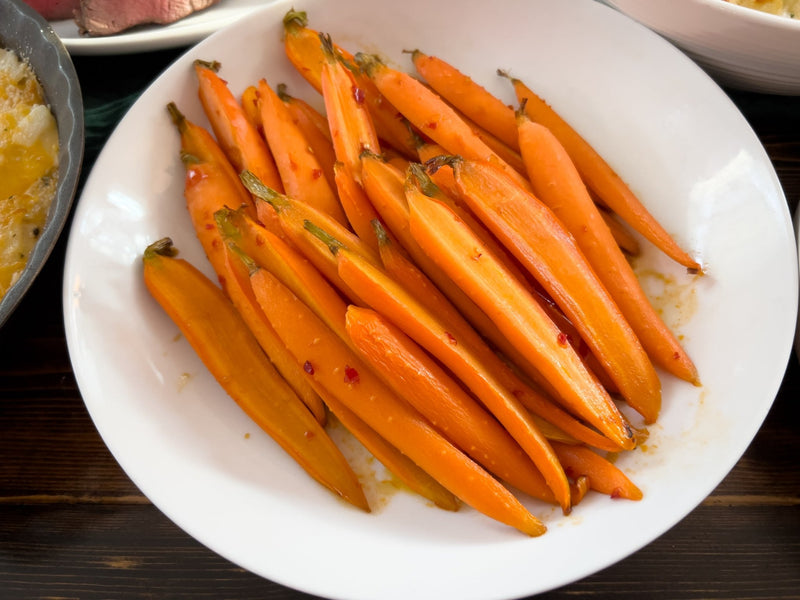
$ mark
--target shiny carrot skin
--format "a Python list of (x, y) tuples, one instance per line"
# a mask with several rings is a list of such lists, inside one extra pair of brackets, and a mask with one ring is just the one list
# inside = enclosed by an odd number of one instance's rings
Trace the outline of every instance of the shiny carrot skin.
[(420, 82), (406, 73), (389, 67), (373, 56), (359, 53), (354, 59), (375, 84), (379, 91), (425, 136), (430, 138), (450, 152), (467, 158), (490, 161), (506, 172), (524, 187), (528, 185), (526, 179), (488, 147), (444, 100)]
[(341, 203), (347, 216), (350, 226), (359, 238), (377, 252), (377, 244), (372, 233), (371, 222), (379, 217), (362, 186), (357, 182), (354, 175), (344, 163), (337, 161), (334, 165), (335, 181)]
[(278, 193), (266, 187), (251, 174), (247, 172), (241, 174), (247, 188), (257, 200), (256, 209), (261, 222), (270, 217), (270, 213), (277, 215), (281, 232), (290, 242), (352, 301), (360, 303), (358, 296), (343, 283), (339, 281), (336, 263), (327, 246), (315, 236), (308, 232), (305, 225), (307, 221), (316, 224), (333, 235), (342, 243), (358, 252), (377, 264), (379, 259), (375, 252), (355, 235), (330, 216), (299, 200)]
[(325, 423), (326, 413), (319, 397), (309, 386), (264, 316), (250, 290), (248, 281), (243, 282), (235, 267), (228, 263), (221, 237), (214, 220), (214, 213), (227, 204), (236, 206), (238, 202), (244, 202), (242, 210), (249, 206), (251, 199), (237, 179), (233, 179), (230, 166), (214, 140), (205, 130), (179, 118), (183, 163), (186, 171), (184, 189), (187, 208), (194, 230), (223, 288), (254, 334), (271, 361), (320, 422)]
[(460, 499), (482, 513), (532, 536), (541, 535), (546, 529), (509, 491), (437, 432), (429, 422), (406, 402), (396, 397), (355, 353), (314, 315), (312, 311), (266, 270), (258, 269), (250, 275), (253, 288), (275, 328), (297, 360), (305, 365), (309, 376), (347, 407), (386, 440), (405, 454)]
[[(319, 41), (319, 32), (307, 26), (308, 22), (305, 12), (291, 10), (284, 17), (284, 38), (285, 52), (291, 63), (313, 88), (322, 93), (321, 71), (324, 57)], [(409, 158), (415, 157), (415, 141), (408, 124), (402, 116), (380, 93), (368, 77), (360, 73), (354, 73), (357, 89), (363, 96), (365, 105), (371, 116), (378, 136)], [(334, 45), (336, 55), (351, 64), (354, 56), (342, 48)]]
[(380, 154), (380, 144), (370, 115), (365, 104), (364, 92), (358, 87), (353, 74), (337, 56), (330, 37), (321, 34), (320, 38), (324, 56), (321, 75), (322, 93), (337, 161), (344, 163), (355, 180), (360, 183), (361, 178), (360, 173), (361, 168), (360, 157), (362, 152), (371, 151)]
[(254, 422), (267, 433), (315, 479), (333, 492), (362, 510), (370, 510), (358, 480), (344, 457), (325, 431), (272, 366), (250, 331), (223, 292), (191, 264), (181, 259), (168, 257), (171, 242), (163, 240), (148, 247), (144, 255), (144, 281), (150, 293), (175, 323), (220, 385)]
[(598, 207), (601, 216), (609, 229), (617, 244), (624, 252), (631, 256), (638, 256), (641, 250), (639, 242), (633, 234), (621, 223), (617, 219), (613, 214), (602, 208)]
[(611, 209), (634, 229), (651, 242), (669, 257), (694, 272), (702, 272), (701, 266), (687, 254), (652, 215), (623, 180), (579, 133), (550, 106), (519, 79), (511, 78), (519, 103), (524, 102), (524, 112), (532, 120), (548, 127), (566, 149), (581, 175), (586, 185)]
[(408, 195), (410, 210), (410, 227), (415, 238), (471, 297), (483, 308), (513, 345), (528, 355), (540, 372), (550, 381), (570, 410), (590, 423), (622, 448), (629, 449), (635, 446), (631, 429), (606, 391), (588, 371), (572, 347), (534, 299), (508, 273), (446, 206), (430, 198), (420, 200)]
[(500, 170), (484, 163), (457, 160), (454, 165), (455, 178), (462, 190), (462, 196), (480, 218), (540, 283), (575, 326), (616, 385), (621, 395), (650, 423), (655, 421), (661, 406), (661, 384), (653, 365), (631, 327), (568, 231), (551, 210), (537, 198), (517, 185)]
[(588, 448), (554, 442), (553, 446), (555, 451), (571, 478), (575, 479), (582, 476), (586, 476), (590, 488), (613, 498), (623, 498), (631, 500), (641, 500), (643, 495), (640, 489), (617, 467), (609, 461)]
[(293, 97), (287, 93), (284, 84), (278, 84), (276, 91), (290, 115), (293, 123), (301, 130), (309, 146), (310, 151), (315, 155), (321, 167), (330, 186), (335, 189), (335, 180), (333, 166), (336, 160), (335, 153), (330, 136), (330, 131), (326, 117), (302, 99)]
[(255, 85), (249, 85), (242, 93), (240, 103), (245, 116), (253, 128), (263, 135), (263, 130), (261, 121), (260, 110), (258, 106), (258, 92)]
[(408, 401), (428, 419), (444, 435), (490, 472), (524, 492), (547, 502), (554, 502), (553, 494), (537, 469), (503, 427), (409, 337), (373, 310), (351, 306), (347, 311), (346, 322), (347, 332), (362, 358), (376, 370), (398, 395)]
[(540, 470), (562, 509), (566, 514), (571, 510), (568, 482), (561, 466), (548, 443), (523, 405), (487, 371), (469, 347), (460, 343), (448, 327), (380, 269), (354, 253), (341, 248), (337, 253), (340, 277), (373, 308), (377, 310), (438, 359), (456, 375), (482, 402), (486, 407), (504, 426)]
[(411, 57), (416, 70), (435, 91), (482, 128), (488, 131), (514, 150), (519, 151), (514, 110), (493, 95), (467, 75), (439, 57), (427, 55), (418, 50), (413, 50)]
[(258, 82), (259, 108), (264, 135), (275, 160), (285, 193), (290, 196), (301, 199), (329, 215), (343, 224), (347, 222), (347, 218), (339, 202), (335, 192), (324, 175), (324, 170), (314, 153), (309, 151), (309, 145), (302, 131), (296, 126), (283, 102), (264, 78)]
[[(480, 360), (517, 399), (529, 410), (573, 438), (600, 449), (612, 451), (619, 450), (619, 446), (584, 425), (520, 379), (509, 366), (500, 359), (485, 343), (454, 306), (420, 270), (398, 250), (396, 246), (385, 236), (381, 235), (378, 227), (379, 250), (383, 266), (387, 273), (431, 313), (435, 315), (462, 344), (468, 346)], [(554, 439), (538, 421), (537, 425), (549, 439)]]
[(568, 154), (552, 132), (542, 125), (531, 121), (523, 115), (519, 120), (520, 140), (532, 184), (537, 197), (550, 207), (575, 238), (577, 244), (620, 309), (650, 357), (658, 365), (680, 378), (695, 384), (699, 383), (697, 369), (675, 336), (665, 324), (645, 294), (631, 266), (618, 246), (605, 221), (589, 195), (579, 174)]
[(282, 192), (282, 184), (273, 158), (264, 140), (248, 119), (241, 105), (228, 87), (227, 83), (217, 75), (216, 70), (219, 64), (195, 61), (194, 66), (199, 83), (198, 92), (201, 103), (217, 140), (237, 173), (248, 170), (256, 174), (261, 180), (274, 189)]

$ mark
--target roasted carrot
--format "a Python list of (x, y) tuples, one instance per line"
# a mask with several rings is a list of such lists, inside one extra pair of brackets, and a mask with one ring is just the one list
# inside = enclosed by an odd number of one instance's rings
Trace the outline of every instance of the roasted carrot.
[(570, 512), (569, 486), (562, 469), (546, 440), (527, 411), (518, 400), (507, 390), (481, 365), (479, 360), (469, 348), (459, 342), (443, 323), (382, 270), (359, 255), (332, 243), (331, 250), (337, 256), (340, 277), (370, 306), (406, 332), (413, 340), (437, 358), (476, 394), (483, 404), (504, 426), (538, 468), (565, 513)]
[(252, 127), (256, 129), (259, 133), (263, 135), (263, 129), (261, 121), (260, 110), (258, 106), (258, 92), (255, 85), (249, 85), (242, 93), (240, 101), (244, 114)]
[(264, 140), (248, 119), (241, 105), (228, 87), (227, 83), (216, 74), (220, 63), (196, 60), (194, 66), (199, 84), (198, 94), (205, 113), (208, 118), (215, 136), (237, 173), (246, 170), (253, 172), (264, 182), (278, 191), (282, 191), (282, 184), (272, 156)]
[(344, 163), (337, 161), (334, 166), (335, 180), (339, 196), (350, 226), (359, 238), (377, 252), (377, 244), (372, 233), (371, 222), (379, 216), (372, 205), (363, 188), (355, 179), (354, 175)]
[(699, 384), (697, 369), (675, 336), (665, 324), (645, 294), (634, 272), (588, 193), (578, 172), (565, 149), (552, 132), (544, 126), (520, 114), (519, 123), (520, 141), (531, 181), (538, 198), (551, 208), (556, 216), (568, 229), (609, 293), (616, 303), (652, 360), (667, 371), (689, 382)]
[[(233, 179), (229, 164), (211, 136), (204, 130), (182, 119), (178, 119), (179, 127), (183, 131), (181, 138), (183, 164), (186, 169), (184, 191), (188, 212), (195, 232), (223, 288), (255, 336), (270, 360), (321, 423), (326, 420), (326, 413), (319, 397), (309, 386), (292, 358), (267, 321), (249, 288), (249, 281), (241, 279), (241, 273), (227, 261), (220, 234), (215, 224), (214, 213), (228, 203), (235, 206), (239, 202), (251, 202), (251, 198), (237, 180)], [(177, 114), (177, 107), (172, 110)]]
[(249, 172), (245, 172), (240, 176), (246, 187), (257, 200), (256, 208), (261, 221), (269, 217), (269, 213), (276, 214), (282, 232), (303, 255), (310, 261), (352, 301), (360, 303), (358, 296), (339, 280), (336, 265), (326, 245), (306, 230), (305, 223), (309, 221), (333, 233), (339, 241), (378, 264), (379, 258), (373, 250), (337, 221), (324, 213), (297, 199), (276, 192), (265, 186)]
[(356, 476), (339, 450), (324, 430), (269, 362), (250, 331), (224, 293), (198, 270), (185, 260), (172, 257), (171, 241), (164, 239), (149, 246), (144, 254), (144, 279), (147, 289), (175, 323), (219, 384), (254, 422), (267, 433), (315, 479), (335, 493), (363, 510), (369, 511), (369, 506)]
[(594, 148), (544, 100), (533, 92), (527, 85), (517, 78), (510, 77), (502, 71), (497, 73), (510, 78), (519, 102), (524, 104), (524, 111), (530, 119), (543, 125), (552, 131), (561, 144), (565, 147), (586, 185), (600, 197), (603, 203), (611, 209), (633, 228), (671, 258), (693, 272), (702, 272), (701, 266), (684, 251), (647, 209), (623, 180)]
[(416, 127), (426, 136), (431, 138), (451, 153), (478, 160), (487, 160), (496, 164), (523, 186), (528, 186), (526, 179), (504, 161), (484, 143), (445, 101), (423, 84), (406, 73), (389, 67), (373, 55), (358, 53), (355, 58), (356, 62), (372, 80), (380, 92), (393, 105)]
[(460, 508), (459, 500), (448, 490), (404, 454), (379, 435), (334, 395), (318, 385), (317, 390), (335, 416), (356, 439), (401, 482), (412, 491), (429, 500), (443, 510), (456, 511)]
[(586, 477), (590, 488), (613, 498), (623, 498), (633, 500), (641, 500), (643, 495), (640, 489), (617, 467), (609, 461), (588, 448), (554, 442), (552, 446), (570, 477), (574, 479)]
[(462, 198), (468, 202), (473, 211), (540, 283), (575, 326), (616, 385), (621, 395), (650, 423), (656, 419), (661, 405), (661, 385), (655, 369), (629, 324), (570, 234), (550, 209), (532, 194), (519, 186), (500, 170), (486, 163), (453, 159), (454, 176), (462, 191)]
[(406, 402), (396, 397), (355, 353), (316, 317), (312, 311), (266, 270), (256, 268), (250, 276), (253, 288), (275, 328), (297, 360), (306, 365), (307, 374), (390, 443), (401, 451), (460, 499), (482, 513), (532, 536), (541, 535), (546, 529), (508, 490), (437, 432), (429, 422)]
[(418, 50), (413, 50), (411, 57), (416, 70), (435, 91), (482, 128), (488, 131), (514, 150), (519, 150), (514, 110), (484, 88), (470, 77), (439, 57), (427, 55)]
[[(319, 39), (319, 32), (308, 27), (306, 12), (291, 10), (284, 16), (284, 42), (286, 55), (298, 71), (318, 92), (322, 93), (321, 72), (324, 58)], [(400, 114), (380, 93), (367, 76), (357, 72), (353, 72), (357, 84), (356, 88), (372, 118), (378, 137), (385, 141), (409, 158), (415, 157), (415, 144), (414, 137), (407, 122)], [(334, 45), (335, 54), (348, 63), (352, 63), (354, 57), (340, 46)]]
[(283, 102), (264, 78), (258, 82), (258, 103), (265, 138), (272, 153), (286, 194), (303, 200), (344, 224), (348, 221), (334, 190), (325, 177), (323, 168), (314, 153), (310, 151), (309, 145), (302, 131), (296, 126)]
[(565, 439), (559, 435), (559, 431), (577, 440), (603, 450), (618, 450), (619, 446), (582, 424), (522, 380), (500, 357), (495, 354), (458, 311), (427, 277), (411, 261), (406, 258), (383, 232), (383, 227), (375, 222), (376, 236), (379, 241), (379, 250), (383, 266), (388, 274), (431, 313), (435, 315), (462, 344), (470, 348), (485, 367), (530, 411), (558, 429), (554, 430), (537, 421), (537, 426), (548, 439)]
[(398, 395), (409, 402), (433, 424), (439, 431), (490, 472), (524, 492), (547, 502), (554, 502), (554, 496), (539, 472), (508, 433), (499, 423), (409, 337), (373, 310), (351, 306), (347, 309), (346, 322), (347, 332), (362, 358), (375, 369)]
[(486, 312), (498, 327), (521, 352), (528, 354), (540, 372), (550, 381), (570, 410), (590, 423), (621, 447), (629, 449), (635, 445), (631, 429), (607, 393), (586, 368), (572, 347), (534, 299), (508, 273), (480, 242), (446, 206), (430, 198), (419, 199), (412, 195), (408, 195), (410, 211), (410, 229), (415, 238), (451, 276)]
[(290, 95), (286, 90), (285, 84), (278, 84), (276, 91), (283, 102), (295, 125), (302, 131), (311, 151), (315, 155), (323, 170), (327, 181), (334, 188), (335, 182), (333, 167), (336, 159), (330, 136), (330, 131), (326, 117), (312, 106), (303, 100)]
[(324, 56), (321, 75), (322, 93), (337, 161), (344, 163), (354, 179), (360, 183), (360, 154), (366, 150), (380, 154), (380, 144), (371, 118), (366, 106), (363, 92), (358, 87), (353, 74), (337, 57), (330, 37), (321, 33), (320, 38)]

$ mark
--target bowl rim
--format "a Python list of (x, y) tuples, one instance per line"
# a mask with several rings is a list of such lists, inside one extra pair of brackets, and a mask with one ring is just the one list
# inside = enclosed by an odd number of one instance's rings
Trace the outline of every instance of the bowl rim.
[(756, 9), (735, 4), (726, 0), (696, 0), (698, 3), (709, 6), (710, 8), (724, 12), (728, 12), (732, 15), (740, 16), (769, 26), (773, 26), (781, 29), (794, 30), (800, 32), (800, 18), (794, 18), (785, 16), (777, 15)]
[(53, 201), (49, 209), (43, 230), (32, 251), (20, 276), (0, 300), (0, 328), (5, 323), (18, 306), (49, 258), (67, 222), (77, 190), (82, 165), (85, 141), (83, 101), (78, 76), (70, 56), (60, 39), (47, 22), (33, 8), (19, 0), (8, 0), (0, 4), (0, 47), (12, 50), (29, 63), (44, 89), (46, 100), (57, 121), (59, 142), (59, 179)]

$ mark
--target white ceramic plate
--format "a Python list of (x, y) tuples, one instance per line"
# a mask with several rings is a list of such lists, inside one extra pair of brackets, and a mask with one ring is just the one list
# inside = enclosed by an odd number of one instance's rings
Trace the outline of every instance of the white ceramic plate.
[[(654, 540), (698, 505), (736, 463), (756, 433), (778, 390), (792, 345), (798, 293), (798, 271), (791, 216), (771, 163), (745, 120), (716, 85), (686, 57), (649, 30), (594, 1), (501, 0), (488, 7), (482, 0), (340, 1), (281, 2), (206, 39), (167, 70), (128, 112), (99, 156), (76, 211), (67, 254), (64, 289), (67, 338), (77, 380), (91, 416), (112, 453), (141, 490), (172, 520), (208, 547), (245, 568), (282, 584), (329, 598), (499, 599), (525, 596), (567, 584), (614, 563)], [(417, 48), (446, 57), (509, 102), (514, 102), (508, 82), (494, 75), (498, 67), (509, 69), (547, 97), (606, 156), (669, 229), (705, 263), (709, 274), (697, 282), (648, 249), (641, 267), (657, 269), (670, 281), (667, 317), (681, 333), (706, 385), (700, 389), (663, 377), (664, 411), (644, 450), (625, 455), (617, 462), (643, 489), (645, 500), (635, 503), (590, 494), (569, 518), (528, 500), (530, 507), (550, 526), (547, 535), (532, 540), (465, 507), (458, 513), (442, 512), (403, 492), (384, 497), (378, 486), (369, 492), (378, 509), (368, 516), (341, 503), (304, 474), (227, 399), (141, 283), (141, 253), (151, 241), (170, 235), (184, 256), (210, 273), (185, 213), (178, 139), (164, 106), (174, 100), (190, 118), (204, 124), (190, 64), (196, 58), (220, 60), (224, 77), (236, 93), (264, 76), (274, 85), (285, 81), (292, 93), (314, 98), (282, 56), (281, 17), (293, 5), (308, 11), (312, 25), (351, 49), (381, 50), (386, 58), (407, 68), (410, 59), (401, 50)]]
[(219, 3), (169, 25), (153, 25), (141, 26), (115, 35), (99, 37), (86, 37), (80, 35), (76, 23), (72, 20), (50, 21), (51, 25), (72, 55), (99, 55), (132, 53), (190, 45), (223, 28), (267, 4), (271, 0), (221, 0)]

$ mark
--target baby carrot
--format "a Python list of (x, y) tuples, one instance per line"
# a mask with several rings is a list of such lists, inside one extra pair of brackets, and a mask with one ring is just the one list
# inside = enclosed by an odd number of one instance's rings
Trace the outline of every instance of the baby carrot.
[(345, 164), (337, 161), (334, 165), (335, 180), (340, 200), (351, 228), (362, 241), (377, 252), (377, 245), (372, 234), (371, 223), (378, 216), (363, 188), (355, 179), (354, 175)]
[(695, 366), (677, 339), (665, 324), (646, 296), (633, 270), (617, 244), (599, 211), (594, 204), (568, 154), (552, 132), (542, 125), (531, 121), (524, 115), (520, 115), (519, 122), (520, 141), (531, 181), (538, 198), (550, 207), (558, 218), (571, 232), (577, 244), (618, 306), (652, 360), (667, 371), (687, 381), (698, 384), (698, 375)]
[[(524, 111), (530, 119), (549, 128), (566, 149), (587, 186), (597, 194), (605, 205), (611, 209), (633, 228), (671, 258), (693, 272), (701, 272), (701, 266), (686, 253), (644, 206), (623, 180), (584, 138), (548, 104), (519, 79), (510, 77), (519, 102), (525, 101)], [(504, 72), (499, 71), (500, 76), (507, 76)]]
[(558, 391), (559, 396), (573, 412), (579, 415), (623, 448), (630, 449), (635, 445), (631, 429), (607, 393), (586, 368), (572, 347), (534, 299), (508, 273), (496, 259), (446, 206), (430, 198), (419, 199), (409, 194), (411, 232), (418, 241), (450, 275), (486, 312), (498, 327), (521, 352), (528, 354), (538, 369)]
[(418, 50), (413, 50), (411, 57), (416, 70), (435, 91), (482, 128), (488, 131), (514, 150), (519, 151), (514, 110), (493, 95), (467, 75), (461, 72), (452, 65), (438, 57), (425, 54)]
[(634, 235), (607, 210), (599, 206), (597, 207), (602, 217), (619, 247), (630, 256), (638, 256), (640, 253), (640, 246), (639, 242)]
[(430, 357), (407, 336), (373, 310), (351, 306), (347, 309), (346, 322), (347, 332), (362, 358), (376, 370), (398, 395), (409, 402), (426, 417), (439, 431), (490, 472), (524, 492), (547, 502), (554, 502), (553, 494), (537, 469), (503, 427)]
[(569, 486), (563, 471), (548, 443), (523, 405), (485, 369), (470, 348), (460, 343), (444, 324), (383, 271), (353, 252), (332, 245), (330, 249), (336, 253), (340, 276), (350, 288), (355, 290), (372, 308), (377, 310), (438, 359), (475, 393), (489, 411), (499, 420), (537, 466), (565, 513), (570, 512)]
[(373, 81), (380, 92), (424, 135), (429, 137), (450, 152), (468, 158), (493, 162), (523, 187), (528, 187), (526, 179), (489, 148), (442, 98), (408, 74), (389, 67), (374, 56), (360, 53), (355, 58), (357, 63)]
[(616, 385), (621, 395), (650, 423), (657, 418), (661, 402), (661, 387), (657, 373), (635, 334), (570, 234), (550, 209), (532, 194), (518, 186), (501, 171), (485, 163), (455, 159), (453, 165), (456, 182), (461, 186), (462, 196), (480, 218), (539, 282), (572, 322)]
[(623, 498), (633, 500), (641, 500), (643, 495), (640, 489), (617, 467), (606, 459), (589, 449), (584, 447), (553, 442), (553, 447), (567, 472), (571, 478), (586, 477), (590, 488), (615, 498)]
[(293, 122), (284, 104), (264, 78), (258, 82), (259, 106), (264, 135), (275, 159), (278, 171), (286, 194), (303, 200), (344, 224), (347, 219), (333, 189), (324, 176), (323, 168), (313, 153), (309, 151), (309, 145), (302, 132)]
[(191, 264), (181, 259), (171, 257), (171, 242), (166, 238), (149, 246), (144, 254), (144, 279), (147, 289), (175, 323), (220, 385), (254, 422), (267, 433), (315, 479), (335, 493), (362, 510), (369, 511), (369, 506), (356, 476), (339, 450), (327, 434), (268, 361), (252, 334), (223, 292)]
[(321, 75), (322, 92), (333, 144), (337, 160), (345, 164), (356, 181), (360, 183), (360, 154), (367, 150), (380, 154), (380, 144), (371, 118), (366, 108), (363, 92), (358, 87), (353, 74), (336, 55), (330, 36), (321, 34), (320, 38), (324, 56)]
[(406, 402), (396, 397), (355, 353), (314, 315), (312, 311), (266, 270), (256, 268), (251, 275), (251, 282), (257, 297), (292, 354), (306, 366), (306, 373), (386, 440), (405, 454), (460, 499), (482, 513), (532, 536), (542, 535), (546, 528), (509, 491), (437, 432), (429, 422)]
[[(380, 224), (375, 222), (376, 236), (379, 241), (379, 250), (383, 266), (388, 274), (431, 313), (435, 315), (460, 342), (471, 349), (487, 369), (529, 410), (573, 438), (603, 450), (618, 450), (619, 446), (584, 425), (521, 380), (515, 373), (512, 368), (497, 356), (458, 311), (427, 277), (409, 260), (399, 250), (384, 233)], [(536, 423), (548, 439), (552, 439), (543, 428), (541, 423)]]
[(252, 171), (263, 181), (278, 191), (282, 191), (282, 184), (272, 156), (264, 140), (246, 117), (244, 110), (228, 87), (226, 82), (218, 76), (216, 72), (220, 63), (213, 62), (195, 61), (194, 66), (199, 84), (199, 97), (217, 140), (238, 174), (244, 170)]
[[(326, 413), (320, 399), (307, 383), (266, 319), (251, 293), (248, 281), (244, 286), (239, 272), (226, 259), (224, 246), (213, 215), (228, 202), (235, 205), (238, 201), (250, 203), (251, 199), (238, 180), (233, 178), (229, 164), (211, 136), (204, 130), (183, 119), (178, 119), (179, 127), (183, 132), (181, 138), (183, 164), (186, 169), (184, 191), (188, 212), (195, 232), (223, 288), (253, 333), (271, 361), (319, 421), (325, 423)], [(177, 108), (173, 108), (173, 113), (178, 114)]]
[(244, 114), (252, 127), (256, 129), (259, 133), (263, 135), (263, 130), (261, 121), (260, 110), (258, 106), (258, 94), (256, 86), (250, 84), (242, 93), (240, 101)]

